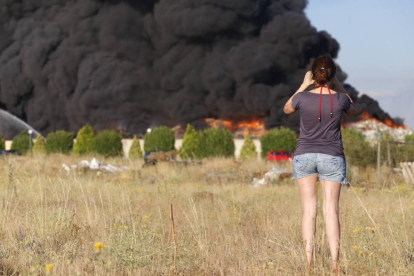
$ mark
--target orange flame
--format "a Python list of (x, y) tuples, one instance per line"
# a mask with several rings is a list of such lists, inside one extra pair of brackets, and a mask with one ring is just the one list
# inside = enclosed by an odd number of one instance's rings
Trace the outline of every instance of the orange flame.
[(377, 120), (373, 118), (369, 115), (368, 111), (363, 111), (360, 116), (362, 119), (367, 120), (374, 120), (378, 121)]
[(407, 126), (401, 126), (394, 123), (390, 119), (386, 118), (383, 122), (370, 116), (368, 112), (369, 111), (363, 111), (360, 116), (361, 118), (360, 122), (361, 121), (363, 121), (368, 120), (378, 122), (384, 124), (393, 129), (397, 129), (401, 128), (403, 129), (407, 129)]
[(249, 121), (241, 121), (237, 122), (235, 121), (223, 120), (211, 118), (204, 118), (205, 122), (211, 127), (216, 128), (220, 127), (224, 127), (230, 131), (237, 134), (238, 133), (245, 135), (249, 133), (254, 136), (259, 136), (267, 132), (264, 121), (256, 119), (253, 119)]

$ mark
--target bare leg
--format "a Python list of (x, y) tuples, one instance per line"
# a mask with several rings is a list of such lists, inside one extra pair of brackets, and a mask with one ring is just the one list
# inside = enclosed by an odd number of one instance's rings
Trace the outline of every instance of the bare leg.
[(309, 265), (313, 266), (312, 259), (314, 247), (314, 237), (316, 228), (317, 202), (317, 192), (316, 188), (317, 174), (303, 178), (297, 180), (300, 192), (302, 205), (302, 230), (303, 240), (305, 247), (306, 257)]
[(328, 241), (330, 249), (331, 257), (334, 271), (338, 271), (339, 269), (338, 261), (339, 257), (340, 239), (340, 233), (339, 210), (339, 202), (341, 187), (340, 183), (336, 182), (321, 180), (321, 184), (324, 201), (323, 204), (323, 211), (325, 222), (326, 234)]

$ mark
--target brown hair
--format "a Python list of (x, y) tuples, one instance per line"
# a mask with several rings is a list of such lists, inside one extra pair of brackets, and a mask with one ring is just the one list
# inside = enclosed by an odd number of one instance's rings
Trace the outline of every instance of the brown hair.
[(315, 85), (316, 87), (320, 86), (325, 85), (335, 76), (336, 72), (336, 66), (332, 58), (328, 55), (324, 55), (319, 57), (313, 62), (311, 71), (313, 76), (312, 77), (314, 81), (315, 79)]

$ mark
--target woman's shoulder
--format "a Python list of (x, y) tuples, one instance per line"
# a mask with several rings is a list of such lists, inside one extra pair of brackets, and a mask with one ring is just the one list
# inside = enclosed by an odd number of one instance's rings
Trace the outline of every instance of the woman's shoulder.
[(345, 100), (345, 101), (349, 99), (346, 94), (347, 93), (338, 93), (340, 98), (343, 100)]
[(306, 98), (309, 93), (310, 95), (310, 92), (308, 91), (303, 91), (301, 92), (296, 94), (294, 97), (296, 97), (296, 99), (302, 99)]

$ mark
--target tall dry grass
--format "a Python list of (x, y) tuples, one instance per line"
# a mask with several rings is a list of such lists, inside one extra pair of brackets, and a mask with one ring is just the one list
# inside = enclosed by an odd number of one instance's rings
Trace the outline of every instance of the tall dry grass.
[[(101, 173), (79, 170), (68, 173), (60, 168), (62, 163), (73, 164), (81, 161), (81, 157), (56, 155), (47, 157), (9, 157), (0, 159), (0, 212), (1, 216), (0, 243), (0, 271), (10, 275), (46, 274), (63, 275), (138, 275), (171, 274), (192, 275), (294, 275), (307, 274), (301, 239), (301, 213), (298, 189), (291, 179), (276, 181), (265, 187), (255, 188), (250, 185), (252, 178), (263, 175), (273, 164), (252, 160), (243, 162), (217, 159), (204, 161), (201, 166), (185, 166), (162, 163), (154, 167), (141, 169), (142, 163), (119, 159), (105, 160), (110, 164), (130, 166), (128, 170), (117, 174)], [(414, 275), (414, 188), (403, 183), (401, 177), (384, 168), (383, 183), (379, 186), (375, 184), (375, 169), (362, 170), (352, 169), (350, 173), (351, 184), (355, 180), (353, 188), (343, 187), (340, 205), (340, 215), (342, 231), (341, 246), (341, 266), (347, 275)], [(324, 234), (323, 220), (321, 214), (317, 219), (315, 275), (329, 274), (331, 270), (327, 243)], [(171, 231), (170, 204), (173, 204), (177, 245), (177, 266), (173, 269), (174, 244)], [(288, 169), (290, 164), (282, 164)]]

